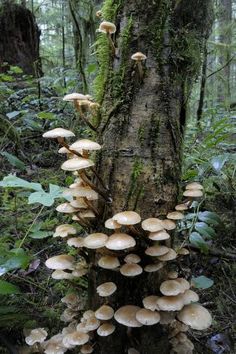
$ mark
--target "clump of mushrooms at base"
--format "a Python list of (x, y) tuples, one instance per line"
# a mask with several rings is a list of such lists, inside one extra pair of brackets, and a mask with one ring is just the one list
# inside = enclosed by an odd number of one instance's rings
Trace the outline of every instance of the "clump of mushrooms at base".
[[(110, 203), (111, 199), (107, 188), (96, 171), (92, 157), (94, 153), (102, 148), (98, 143), (84, 138), (71, 143), (67, 140), (75, 137), (74, 133), (66, 129), (58, 127), (43, 134), (44, 138), (55, 139), (60, 145), (59, 153), (64, 155), (68, 158), (60, 167), (65, 171), (71, 172), (75, 178), (72, 184), (64, 190), (64, 196), (68, 200), (57, 206), (56, 210), (60, 213), (65, 214), (70, 222), (56, 226), (53, 237), (62, 239), (71, 247), (78, 250), (76, 257), (66, 254), (54, 255), (46, 260), (46, 267), (52, 270), (51, 277), (56, 280), (64, 280), (69, 282), (87, 275), (91, 266), (90, 251), (96, 252), (98, 260), (92, 265), (106, 270), (106, 274), (111, 274), (111, 279), (107, 278), (105, 282), (98, 285), (96, 290), (103, 304), (99, 308), (87, 309), (78, 321), (78, 313), (81, 309), (79, 296), (75, 293), (69, 293), (61, 299), (66, 308), (61, 316), (61, 321), (66, 324), (62, 331), (48, 339), (48, 332), (43, 328), (33, 329), (26, 337), (26, 343), (32, 348), (32, 352), (39, 352), (49, 354), (63, 354), (74, 348), (78, 348), (80, 353), (96, 353), (96, 341), (99, 336), (106, 337), (114, 334), (118, 325), (126, 326), (128, 333), (132, 332), (132, 328), (138, 328), (144, 326), (162, 325), (168, 330), (170, 343), (172, 347), (171, 353), (192, 354), (194, 346), (186, 334), (189, 329), (206, 330), (212, 323), (211, 313), (199, 303), (199, 295), (191, 289), (191, 284), (174, 269), (169, 264), (174, 264), (175, 260), (188, 255), (190, 251), (183, 245), (177, 249), (172, 248), (171, 235), (178, 222), (184, 218), (184, 213), (194, 199), (203, 196), (203, 186), (196, 182), (188, 184), (183, 194), (186, 199), (180, 204), (176, 205), (175, 210), (168, 212), (166, 217), (159, 218), (151, 216), (143, 221), (136, 211), (128, 210), (117, 213), (107, 220), (102, 231), (94, 229), (94, 221), (99, 215), (97, 208), (97, 201), (100, 196), (105, 202)], [(109, 304), (110, 297), (114, 296), (119, 289), (117, 284), (113, 281), (112, 272), (117, 272), (128, 280), (144, 274), (157, 273), (165, 268), (167, 276), (160, 285), (155, 294), (142, 294), (143, 289), (139, 288), (143, 304), (125, 303), (121, 307), (115, 308)], [(63, 100), (72, 102), (81, 119), (91, 130), (96, 131), (96, 128), (88, 115), (99, 109), (99, 105), (92, 100), (91, 96), (78, 93), (72, 93), (65, 96)], [(99, 31), (106, 35), (113, 53), (115, 54), (115, 46), (111, 36), (116, 30), (116, 26), (110, 22), (104, 21), (100, 24)], [(140, 51), (131, 56), (136, 64), (140, 78), (143, 79), (143, 62), (147, 58)], [(139, 354), (139, 349), (129, 344), (126, 351), (129, 354)], [(87, 231), (86, 235), (79, 235), (75, 223), (79, 224)]]

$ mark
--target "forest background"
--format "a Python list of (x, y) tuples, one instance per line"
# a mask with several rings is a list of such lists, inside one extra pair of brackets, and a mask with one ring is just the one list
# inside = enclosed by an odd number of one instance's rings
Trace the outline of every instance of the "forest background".
[[(53, 281), (44, 265), (45, 260), (52, 251), (64, 251), (63, 243), (55, 243), (51, 237), (59, 218), (51, 206), (61, 195), (61, 187), (73, 182), (59, 167), (64, 158), (58, 156), (54, 145), (44, 141), (41, 137), (46, 130), (59, 126), (72, 130), (80, 137), (92, 135), (90, 130), (78, 120), (71, 106), (60, 99), (69, 92), (90, 93), (97, 101), (101, 100), (101, 82), (99, 78), (97, 29), (100, 21), (96, 14), (103, 4), (98, 0), (42, 1), (32, 0), (28, 1), (2, 1), (0, 8), (0, 21), (1, 39), (8, 35), (15, 4), (29, 10), (36, 19), (26, 28), (31, 34), (31, 58), (19, 60), (15, 55), (16, 51), (2, 52), (3, 48), (0, 43), (0, 156), (0, 180), (11, 174), (24, 180), (17, 189), (2, 181), (0, 195), (1, 200), (0, 281), (0, 353), (7, 353), (24, 346), (23, 330), (40, 326), (49, 328), (56, 333), (61, 326), (59, 319), (63, 308), (60, 299), (67, 290), (67, 283)], [(194, 225), (196, 233), (189, 241), (195, 251), (185, 266), (187, 273), (191, 265), (191, 277), (200, 280), (198, 287), (204, 303), (213, 311), (216, 320), (206, 335), (195, 335), (194, 339), (198, 345), (197, 352), (234, 353), (233, 345), (235, 338), (236, 269), (233, 261), (236, 257), (234, 238), (236, 209), (235, 200), (235, 186), (236, 59), (235, 55), (236, 39), (236, 2), (232, 0), (219, 0), (214, 2), (214, 22), (210, 37), (205, 41), (200, 57), (196, 57), (196, 65), (201, 65), (200, 74), (195, 78), (188, 104), (187, 123), (183, 142), (184, 147), (181, 184), (194, 180), (202, 182), (205, 189), (205, 196), (200, 210), (213, 212), (212, 217), (216, 219), (211, 235), (194, 213)], [(26, 181), (39, 183), (47, 193), (36, 196)], [(85, 278), (74, 284), (85, 300), (87, 283)], [(185, 56), (191, 57), (196, 45), (189, 40)], [(19, 33), (23, 24), (14, 27), (16, 37), (20, 41)]]

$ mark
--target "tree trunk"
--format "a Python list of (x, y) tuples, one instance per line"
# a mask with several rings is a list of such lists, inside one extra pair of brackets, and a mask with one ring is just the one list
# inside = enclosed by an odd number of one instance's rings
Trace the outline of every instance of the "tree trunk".
[[(15, 65), (21, 67), (25, 74), (30, 74), (39, 77), (42, 73), (39, 58), (39, 42), (40, 32), (35, 20), (35, 18), (29, 10), (25, 7), (8, 0), (3, 2), (0, 8), (0, 34), (1, 38), (0, 43), (0, 67), (3, 63), (7, 63), (10, 65)], [(3, 71), (8, 68), (3, 66), (0, 70)]]
[[(98, 230), (101, 230), (103, 222), (117, 212), (125, 210), (135, 210), (140, 213), (143, 219), (149, 217), (162, 217), (175, 206), (181, 174), (181, 149), (186, 116), (186, 105), (192, 83), (200, 68), (203, 44), (209, 33), (212, 9), (211, 0), (184, 0), (175, 2), (166, 0), (151, 1), (133, 0), (122, 2), (106, 0), (103, 9), (103, 17), (107, 20), (115, 21), (118, 29), (114, 39), (118, 52), (113, 56), (105, 35), (98, 42), (98, 56), (100, 71), (95, 85), (98, 93), (98, 97), (103, 104), (98, 131), (99, 138), (103, 145), (102, 152), (98, 159), (98, 172), (110, 189), (112, 204), (104, 205), (101, 201), (99, 207), (103, 210), (104, 220), (99, 221)], [(90, 274), (89, 289), (90, 303), (93, 308), (98, 308), (104, 301), (96, 295), (96, 287), (105, 281), (115, 281), (119, 290), (109, 298), (109, 303), (115, 310), (126, 304), (142, 305), (142, 299), (148, 295), (158, 294), (160, 282), (166, 271), (155, 273), (144, 273), (131, 279), (121, 276), (119, 272), (105, 271), (96, 266)], [(159, 325), (143, 327), (127, 332), (127, 328), (116, 324), (117, 328), (113, 335), (103, 338), (97, 338), (96, 354), (125, 354), (130, 347), (134, 347), (142, 354), (170, 353), (166, 329)], [(143, 52), (147, 57), (146, 64), (143, 64), (144, 74), (141, 78), (136, 65), (129, 57), (137, 51)], [(142, 267), (149, 262), (144, 255), (143, 248), (146, 241), (137, 240), (138, 245), (134, 252), (142, 255)], [(121, 263), (125, 252), (119, 254)], [(96, 253), (95, 260), (100, 256)]]

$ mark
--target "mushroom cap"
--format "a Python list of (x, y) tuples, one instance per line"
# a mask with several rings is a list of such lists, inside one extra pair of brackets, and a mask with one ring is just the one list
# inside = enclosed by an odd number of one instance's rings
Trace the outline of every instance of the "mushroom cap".
[(69, 204), (71, 203), (64, 202), (66, 203), (59, 204), (56, 208), (57, 211), (61, 213), (74, 213), (78, 210), (76, 209)]
[(161, 256), (167, 254), (169, 250), (169, 248), (165, 246), (158, 245), (154, 245), (154, 246), (149, 247), (145, 250), (145, 254), (151, 256)]
[(142, 226), (143, 230), (151, 232), (155, 232), (160, 231), (164, 229), (164, 227), (161, 220), (157, 218), (147, 218), (149, 219), (145, 219), (142, 223)]
[(105, 225), (106, 228), (111, 229), (117, 229), (121, 228), (122, 224), (121, 226), (117, 221), (112, 219), (111, 217), (110, 219), (106, 220)]
[(165, 254), (161, 256), (158, 256), (158, 260), (163, 261), (169, 261), (177, 258), (177, 253), (172, 249), (170, 247), (168, 253)]
[(185, 188), (187, 190), (203, 190), (203, 186), (199, 183), (197, 182), (194, 182), (187, 184)]
[(186, 279), (182, 278), (176, 278), (175, 281), (179, 282), (181, 285), (183, 289), (183, 291), (185, 291), (189, 289), (190, 288), (190, 284)]
[(67, 237), (68, 235), (72, 235), (76, 234), (77, 230), (72, 226), (68, 224), (64, 224), (57, 226), (55, 231), (53, 235), (53, 237)]
[(142, 325), (136, 318), (136, 314), (140, 309), (140, 307), (132, 305), (125, 305), (117, 310), (114, 315), (115, 320), (119, 323), (124, 325), (128, 327), (141, 327)]
[(133, 211), (123, 211), (125, 212), (121, 212), (114, 215), (112, 219), (116, 221), (121, 225), (134, 225), (140, 222), (141, 220), (141, 218), (139, 214)]
[(84, 243), (84, 238), (80, 237), (74, 237), (67, 240), (67, 242), (68, 246), (72, 246), (78, 248), (79, 248), (83, 247)]
[(135, 239), (131, 236), (127, 234), (123, 233), (115, 233), (109, 237), (107, 241), (105, 247), (111, 250), (122, 250), (134, 247), (136, 244), (136, 243)]
[(112, 307), (106, 305), (102, 305), (100, 308), (95, 311), (95, 317), (100, 320), (110, 320), (114, 315), (114, 311)]
[(98, 31), (104, 33), (108, 33), (112, 34), (116, 32), (116, 28), (115, 24), (112, 23), (107, 21), (103, 21), (102, 23), (101, 21)]
[(48, 334), (46, 330), (43, 329), (45, 328), (38, 328), (31, 330), (30, 334), (25, 338), (26, 343), (31, 346), (35, 344), (36, 343), (40, 343), (44, 342)]
[(105, 323), (101, 325), (97, 330), (97, 334), (100, 336), (107, 336), (113, 333), (114, 332), (116, 327), (113, 324), (109, 323)]
[(111, 282), (106, 282), (100, 285), (96, 288), (98, 294), (102, 297), (106, 297), (112, 295), (117, 289), (117, 287), (115, 283)]
[(141, 260), (141, 258), (136, 254), (131, 253), (127, 255), (126, 256), (124, 259), (125, 262), (128, 263), (139, 263)]
[(87, 344), (83, 345), (80, 349), (81, 354), (91, 354), (93, 352), (93, 348), (90, 344)]
[(106, 234), (102, 233), (93, 233), (84, 238), (84, 247), (91, 249), (96, 249), (104, 247), (108, 239), (108, 237)]
[(192, 189), (184, 191), (183, 196), (187, 197), (198, 198), (196, 197), (201, 197), (203, 196), (203, 192), (201, 190), (197, 189), (195, 190)]
[(191, 304), (184, 306), (184, 308), (179, 312), (177, 316), (180, 321), (194, 329), (198, 330), (202, 330), (206, 329), (211, 326), (212, 322), (212, 317), (208, 310), (202, 306), (198, 304)]
[(66, 254), (61, 254), (63, 255), (58, 255), (47, 259), (45, 263), (45, 264), (49, 269), (62, 270), (69, 269), (73, 269), (74, 257)]
[(70, 345), (76, 346), (77, 345), (82, 345), (88, 342), (89, 340), (89, 336), (88, 334), (76, 331), (71, 333), (70, 333), (63, 337), (63, 343), (65, 346), (69, 344)]
[(81, 187), (71, 188), (64, 190), (63, 195), (68, 196), (72, 196), (78, 198), (86, 198), (89, 200), (97, 200), (98, 198), (98, 193), (93, 190), (93, 189), (88, 186), (79, 186)]
[(83, 100), (87, 100), (87, 96), (79, 93), (70, 93), (72, 94), (68, 94), (63, 97), (63, 101), (72, 101)]
[(139, 354), (141, 353), (134, 348), (129, 348), (128, 350), (128, 354)]
[(183, 211), (188, 210), (188, 205), (184, 203), (180, 204), (179, 204), (175, 206), (175, 210), (179, 211)]
[(68, 273), (62, 270), (55, 270), (51, 275), (52, 279), (59, 280), (63, 280), (65, 279), (70, 280), (74, 279), (74, 277), (72, 273)]
[(88, 310), (83, 313), (83, 318), (86, 320), (92, 318), (96, 317), (95, 316), (95, 312), (91, 310)]
[(81, 139), (79, 140), (78, 140), (71, 145), (70, 144), (70, 149), (73, 150), (78, 151), (85, 150), (92, 151), (99, 150), (101, 149), (101, 145), (96, 142), (92, 141), (88, 139)]
[(76, 329), (78, 332), (87, 333), (89, 332), (89, 330), (86, 325), (86, 321), (82, 322), (80, 322), (76, 327)]
[(88, 318), (85, 322), (85, 326), (88, 331), (93, 331), (97, 329), (100, 325), (100, 321), (95, 317), (91, 317), (93, 318)]
[(190, 253), (188, 249), (184, 247), (183, 247), (179, 249), (178, 249), (177, 253), (179, 254), (177, 255), (189, 255)]
[(184, 305), (184, 303), (182, 295), (178, 295), (176, 296), (166, 296), (160, 297), (157, 301), (157, 305), (161, 311), (178, 311), (182, 309)]
[(142, 61), (147, 59), (147, 56), (145, 55), (141, 52), (138, 52), (134, 53), (131, 57), (132, 60), (138, 61)]
[(96, 217), (95, 213), (91, 210), (84, 210), (86, 211), (82, 211), (78, 213), (79, 216), (83, 218), (94, 218)]
[(159, 241), (166, 240), (170, 238), (170, 235), (164, 230), (160, 230), (162, 231), (152, 232), (150, 233), (148, 237), (150, 239), (154, 241)]
[(160, 316), (159, 312), (149, 310), (149, 309), (144, 308), (139, 310), (136, 313), (136, 318), (141, 324), (146, 325), (152, 325), (157, 324), (160, 320)]
[(68, 160), (64, 162), (61, 166), (62, 169), (68, 171), (75, 171), (91, 167), (92, 166), (94, 166), (94, 162), (88, 159), (80, 157), (76, 157)]
[(163, 295), (170, 296), (174, 296), (184, 292), (185, 290), (181, 284), (181, 283), (175, 280), (167, 280), (163, 282), (160, 287), (160, 290)]
[(120, 269), (120, 273), (125, 276), (131, 277), (139, 275), (143, 272), (143, 270), (141, 266), (137, 264), (133, 263), (127, 263), (123, 265), (122, 265)]
[(171, 271), (169, 271), (167, 275), (168, 278), (170, 279), (174, 279), (178, 278), (178, 272), (177, 272), (173, 270)]
[(169, 219), (164, 219), (163, 221), (162, 219), (163, 228), (167, 230), (174, 230), (176, 227), (176, 223), (173, 221)]
[(50, 130), (44, 133), (43, 136), (45, 138), (63, 138), (74, 137), (75, 135), (74, 133), (69, 130), (62, 128), (56, 128), (51, 130)]
[(88, 207), (88, 205), (84, 202), (83, 198), (76, 198), (76, 199), (71, 201), (70, 204), (70, 205), (76, 209), (87, 209)]
[(71, 154), (71, 153), (66, 147), (62, 146), (58, 151), (59, 154)]
[(172, 211), (174, 212), (169, 212), (167, 215), (167, 219), (176, 220), (180, 220), (184, 218), (184, 214), (183, 214), (179, 211)]
[(155, 263), (146, 265), (144, 269), (145, 271), (150, 273), (155, 272), (161, 269), (162, 267), (163, 269), (164, 263), (162, 262), (158, 262), (160, 263)]
[(120, 263), (118, 258), (114, 256), (110, 256), (106, 255), (108, 256), (104, 256), (99, 259), (98, 264), (101, 268), (108, 269), (114, 269), (120, 266)]
[(72, 306), (78, 305), (79, 301), (79, 299), (78, 295), (74, 294), (76, 293), (71, 293), (69, 294), (68, 294), (62, 298), (61, 297), (61, 302), (66, 304), (67, 305), (74, 305)]
[(153, 311), (157, 310), (158, 309), (157, 306), (157, 301), (159, 298), (158, 296), (154, 295), (150, 295), (146, 297), (142, 300), (142, 301), (145, 308), (150, 310)]
[(185, 305), (191, 304), (193, 302), (197, 302), (199, 301), (199, 297), (197, 293), (189, 289), (185, 291), (183, 295), (183, 300)]

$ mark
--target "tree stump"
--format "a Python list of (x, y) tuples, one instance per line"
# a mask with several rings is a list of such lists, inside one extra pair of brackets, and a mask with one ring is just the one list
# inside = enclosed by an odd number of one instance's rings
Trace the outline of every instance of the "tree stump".
[[(9, 67), (8, 65), (12, 65), (19, 66), (25, 74), (29, 74), (37, 77), (42, 75), (39, 57), (39, 51), (40, 31), (33, 15), (30, 10), (23, 6), (15, 3), (10, 0), (4, 1), (0, 7), (0, 72), (6, 71)], [(8, 63), (5, 65), (2, 63)]]

